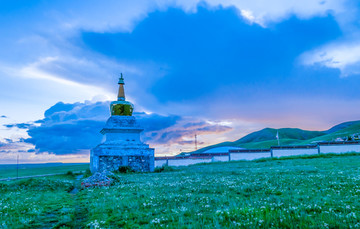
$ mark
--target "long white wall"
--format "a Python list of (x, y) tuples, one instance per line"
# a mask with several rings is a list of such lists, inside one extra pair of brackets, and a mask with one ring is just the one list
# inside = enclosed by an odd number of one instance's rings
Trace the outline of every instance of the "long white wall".
[[(318, 154), (319, 152), (324, 154), (329, 153), (337, 153), (360, 152), (360, 144), (344, 144), (328, 144), (330, 145), (322, 144), (318, 144), (319, 150), (316, 148), (279, 148), (271, 148), (273, 156), (274, 157), (292, 156), (299, 155), (309, 155)], [(229, 155), (215, 155), (209, 158), (192, 158), (170, 159), (161, 159), (155, 160), (155, 167), (160, 167), (164, 165), (168, 162), (168, 166), (185, 166), (200, 163), (205, 163), (221, 161), (229, 161)], [(230, 152), (230, 161), (245, 160), (253, 160), (263, 158), (267, 158), (271, 157), (271, 152), (270, 150), (267, 152), (245, 152)]]
[(230, 159), (231, 161), (242, 160), (253, 160), (263, 158), (267, 158), (271, 157), (271, 155), (270, 151), (268, 152), (258, 152), (260, 153), (255, 152), (251, 152), (247, 153), (243, 152), (239, 153), (230, 153)]
[(272, 149), (273, 155), (273, 157), (292, 156), (299, 155), (307, 155), (318, 154), (318, 149), (316, 148), (302, 149), (298, 149), (294, 148), (296, 149)]
[(185, 166), (200, 163), (208, 163), (212, 162), (212, 158), (208, 158), (204, 159), (200, 158), (201, 159), (193, 159), (185, 158), (183, 159), (173, 159), (168, 160), (168, 165), (171, 166)]
[(225, 156), (213, 156), (212, 158), (212, 162), (222, 162), (229, 161), (229, 156), (227, 155), (223, 155)]
[(155, 162), (155, 167), (161, 167), (165, 165), (166, 165), (167, 161), (168, 160), (162, 160), (164, 159), (160, 160), (155, 160), (154, 164)]
[(319, 145), (320, 149), (320, 153), (339, 153), (356, 152), (360, 152), (360, 144), (354, 144), (350, 145), (343, 144), (339, 145)]

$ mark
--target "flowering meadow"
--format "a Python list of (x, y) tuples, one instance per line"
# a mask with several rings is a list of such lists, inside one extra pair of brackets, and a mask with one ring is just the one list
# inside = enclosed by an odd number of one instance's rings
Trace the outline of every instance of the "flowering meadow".
[(250, 162), (245, 161), (204, 164), (165, 170), (160, 173), (141, 173), (119, 174), (114, 177), (115, 183), (109, 187), (83, 189), (75, 193), (70, 191), (80, 182), (69, 176), (50, 177), (0, 183), (0, 228), (170, 228), (360, 228), (360, 155), (355, 155), (318, 158), (300, 158), (281, 160), (262, 160)]

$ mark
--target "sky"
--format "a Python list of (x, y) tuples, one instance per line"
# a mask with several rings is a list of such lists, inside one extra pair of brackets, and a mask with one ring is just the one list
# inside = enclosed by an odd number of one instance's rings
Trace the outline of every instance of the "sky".
[(65, 162), (89, 162), (89, 150), (104, 140), (100, 132), (110, 114), (109, 102), (116, 99), (117, 83), (120, 73), (124, 73), (126, 98), (135, 105), (135, 116), (144, 129), (141, 139), (154, 148), (156, 156), (171, 155), (195, 149), (194, 135), (197, 135), (199, 148), (224, 141), (234, 141), (252, 132), (266, 127), (279, 128), (291, 127), (312, 130), (325, 130), (337, 124), (348, 121), (359, 120), (360, 114), (360, 3), (355, 0), (222, 0), (183, 0), (81, 1), (77, 0), (31, 1), (19, 1), (1, 0), (0, 8), (0, 164), (15, 163), (18, 154), (22, 163)]

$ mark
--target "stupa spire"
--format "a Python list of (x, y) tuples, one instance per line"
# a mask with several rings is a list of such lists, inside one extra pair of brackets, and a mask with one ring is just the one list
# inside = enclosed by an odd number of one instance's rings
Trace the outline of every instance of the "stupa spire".
[(125, 84), (124, 81), (123, 75), (121, 72), (121, 77), (120, 77), (118, 82), (119, 86), (118, 95), (118, 101), (125, 101), (125, 97), (124, 84)]
[(118, 98), (117, 100), (110, 103), (110, 107), (111, 115), (120, 116), (132, 116), (133, 108), (133, 104), (125, 100), (124, 83), (125, 85), (123, 75), (121, 72), (121, 77), (120, 77), (118, 82), (119, 86), (118, 94)]

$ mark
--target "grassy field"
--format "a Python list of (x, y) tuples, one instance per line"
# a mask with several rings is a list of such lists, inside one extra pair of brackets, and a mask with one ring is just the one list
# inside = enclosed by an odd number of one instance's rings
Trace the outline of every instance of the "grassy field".
[(6, 182), (0, 182), (0, 228), (167, 228), (334, 228), (360, 228), (360, 180), (360, 155), (327, 157), (274, 160), (262, 160), (250, 162), (231, 162), (195, 165), (186, 167), (167, 169), (162, 173), (126, 174), (115, 175), (116, 182), (112, 187), (84, 189), (75, 194), (68, 193), (80, 182), (72, 176), (63, 176)]
[[(65, 173), (69, 171), (75, 172), (79, 171), (83, 171), (90, 167), (88, 163), (65, 163), (67, 164), (59, 163), (49, 163), (47, 164), (21, 164), (19, 165), (18, 176), (20, 177), (24, 176), (28, 176), (48, 174)], [(17, 165), (11, 164), (2, 164), (4, 165), (0, 165), (0, 179), (5, 178), (12, 177), (16, 177), (17, 175)]]

